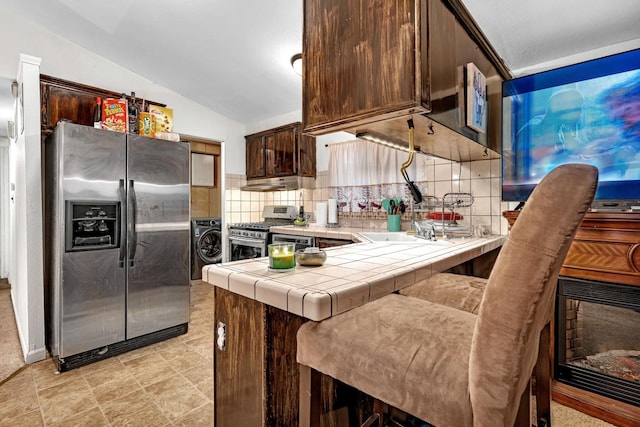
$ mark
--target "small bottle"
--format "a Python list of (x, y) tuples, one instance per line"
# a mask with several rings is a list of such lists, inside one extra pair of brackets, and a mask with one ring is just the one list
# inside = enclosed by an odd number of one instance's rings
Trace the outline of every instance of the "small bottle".
[(123, 108), (125, 113), (124, 124), (124, 130), (121, 132), (128, 133), (129, 124), (128, 117), (128, 106), (129, 102), (128, 101), (126, 93), (122, 93), (121, 96), (120, 101), (121, 99), (120, 103), (123, 104), (122, 107)]
[(93, 124), (94, 128), (101, 129), (102, 127), (101, 119), (102, 115), (102, 101), (100, 97), (96, 97), (96, 105), (94, 113), (94, 122)]
[(138, 120), (139, 113), (137, 108), (136, 101), (135, 92), (131, 91), (131, 98), (128, 104), (128, 120), (129, 124), (128, 129), (129, 133), (134, 134), (138, 134), (139, 125)]

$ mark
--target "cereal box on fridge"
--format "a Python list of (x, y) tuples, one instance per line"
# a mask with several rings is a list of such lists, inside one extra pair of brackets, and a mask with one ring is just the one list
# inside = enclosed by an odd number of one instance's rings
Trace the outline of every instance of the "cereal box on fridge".
[(149, 112), (155, 116), (155, 133), (164, 132), (173, 132), (173, 109), (154, 105), (149, 105)]
[(121, 99), (107, 98), (102, 103), (102, 128), (114, 131), (126, 133), (128, 132), (127, 101), (126, 99)]

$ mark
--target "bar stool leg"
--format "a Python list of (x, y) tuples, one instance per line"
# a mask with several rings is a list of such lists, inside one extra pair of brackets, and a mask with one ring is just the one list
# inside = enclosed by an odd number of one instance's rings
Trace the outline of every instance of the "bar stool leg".
[(299, 364), (300, 375), (299, 406), (299, 427), (316, 427), (320, 426), (321, 405), (321, 374), (317, 371), (307, 366)]
[(531, 427), (531, 412), (530, 399), (531, 387), (529, 382), (529, 386), (526, 388), (521, 397), (519, 407), (516, 418), (514, 423), (514, 427)]
[(535, 367), (536, 387), (536, 405), (537, 427), (551, 427), (551, 383), (552, 379), (551, 368), (550, 342), (551, 338), (551, 327), (550, 322), (545, 325), (540, 334), (540, 339), (538, 357)]

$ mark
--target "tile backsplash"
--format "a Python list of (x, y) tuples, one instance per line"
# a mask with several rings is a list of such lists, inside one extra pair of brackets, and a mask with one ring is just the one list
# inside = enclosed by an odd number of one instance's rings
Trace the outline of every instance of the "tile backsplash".
[[(507, 203), (501, 202), (501, 163), (500, 159), (465, 162), (454, 162), (435, 158), (426, 167), (426, 177), (417, 177), (416, 181), (426, 181), (427, 185), (425, 194), (442, 198), (446, 192), (468, 192), (473, 195), (474, 201), (471, 211), (474, 226), (484, 225), (494, 234), (507, 234), (507, 223), (502, 216), (503, 211), (509, 209)], [(227, 223), (261, 221), (261, 217), (263, 206), (271, 204), (300, 205), (301, 199), (306, 213), (313, 214), (316, 208), (316, 203), (325, 201), (334, 196), (333, 189), (328, 187), (328, 171), (318, 171), (316, 181), (316, 188), (273, 192), (249, 192), (239, 190), (247, 182), (243, 175), (226, 174), (225, 211)], [(377, 227), (376, 220), (372, 221), (371, 216), (353, 214), (339, 217), (339, 223), (355, 227)], [(407, 228), (403, 224), (403, 230)]]

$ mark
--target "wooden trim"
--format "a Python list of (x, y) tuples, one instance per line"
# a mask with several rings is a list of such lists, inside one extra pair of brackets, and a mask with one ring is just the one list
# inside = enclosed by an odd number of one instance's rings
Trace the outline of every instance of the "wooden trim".
[(245, 138), (257, 137), (271, 134), (286, 130), (293, 129), (297, 129), (295, 128), (301, 129), (301, 122), (294, 122), (289, 124), (283, 125), (276, 127), (246, 135), (245, 134)]
[[(180, 140), (184, 142), (205, 144), (210, 145), (220, 146), (222, 143), (222, 141), (215, 140), (196, 136), (185, 134), (180, 134)], [(210, 154), (212, 153), (208, 153), (206, 154)]]
[[(107, 95), (114, 98), (120, 98), (121, 94), (124, 93), (128, 96), (130, 94), (125, 91), (118, 92), (96, 87), (67, 80), (43, 74), (40, 74), (40, 83), (44, 83), (57, 86), (58, 87), (86, 92), (94, 92), (100, 94)], [(166, 107), (166, 104), (160, 103), (145, 99), (145, 103)], [(143, 98), (135, 98), (141, 102)]]
[(304, 133), (315, 136), (322, 135), (328, 133), (327, 129), (333, 131), (342, 131), (354, 133), (359, 132), (358, 128), (375, 123), (397, 118), (400, 117), (405, 119), (407, 115), (416, 114), (425, 114), (431, 112), (430, 108), (419, 106), (413, 102), (402, 106), (388, 106), (384, 108), (380, 108), (375, 111), (367, 112), (352, 116), (345, 116), (339, 120), (308, 126), (303, 129)]
[(573, 408), (590, 416), (598, 418), (621, 427), (630, 427), (640, 425), (640, 408), (612, 399), (555, 381), (554, 380), (552, 394), (553, 400), (568, 407)]

